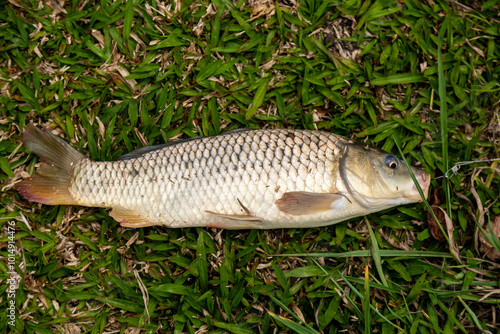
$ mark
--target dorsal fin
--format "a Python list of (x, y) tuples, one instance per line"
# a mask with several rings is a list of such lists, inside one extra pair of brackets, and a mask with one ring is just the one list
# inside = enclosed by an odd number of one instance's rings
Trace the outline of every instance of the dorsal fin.
[(196, 137), (189, 138), (162, 144), (154, 145), (150, 146), (146, 146), (132, 151), (121, 156), (117, 159), (118, 161), (125, 160), (134, 159), (142, 156), (150, 152), (164, 148), (170, 146), (199, 139), (203, 138), (205, 137), (198, 136)]
[[(162, 149), (166, 147), (196, 140), (207, 137), (200, 136), (188, 138), (175, 141), (163, 144), (154, 145), (150, 146), (146, 146), (132, 151), (121, 156), (116, 160), (120, 161), (138, 158), (150, 152), (157, 150)], [(242, 128), (234, 129), (223, 133), (220, 135), (230, 134), (239, 132), (243, 132), (252, 130), (253, 129)]]
[(254, 130), (258, 130), (256, 129), (242, 128), (238, 128), (236, 129), (230, 130), (223, 133), (220, 135), (231, 134), (241, 132), (251, 131)]

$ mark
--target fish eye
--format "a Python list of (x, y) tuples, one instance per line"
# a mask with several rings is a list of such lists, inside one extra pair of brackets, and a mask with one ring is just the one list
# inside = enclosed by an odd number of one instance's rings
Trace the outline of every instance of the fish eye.
[(396, 169), (398, 166), (398, 160), (395, 156), (391, 155), (386, 155), (384, 159), (386, 166), (392, 169)]

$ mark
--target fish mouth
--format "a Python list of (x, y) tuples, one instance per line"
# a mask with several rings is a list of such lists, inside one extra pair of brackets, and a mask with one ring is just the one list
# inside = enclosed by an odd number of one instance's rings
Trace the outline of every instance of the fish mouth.
[[(412, 170), (419, 185), (422, 190), (425, 199), (429, 198), (428, 197), (428, 193), (431, 179), (429, 174), (426, 173), (422, 170), (412, 168)], [(413, 184), (411, 191), (405, 194), (404, 195), (405, 198), (421, 202), (423, 200), (422, 199), (418, 190), (416, 186), (416, 184)]]

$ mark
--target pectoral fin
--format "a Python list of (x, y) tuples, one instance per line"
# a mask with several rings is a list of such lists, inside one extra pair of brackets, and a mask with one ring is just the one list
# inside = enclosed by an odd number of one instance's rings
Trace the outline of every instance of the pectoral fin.
[(288, 192), (283, 195), (283, 197), (275, 201), (275, 204), (279, 210), (287, 214), (294, 215), (304, 215), (315, 214), (334, 209), (338, 209), (343, 206), (343, 202), (348, 199), (344, 195), (331, 193), (321, 193), (299, 192)]
[(238, 215), (236, 214), (223, 214), (210, 211), (207, 210), (206, 213), (220, 217), (222, 219), (216, 223), (211, 223), (206, 226), (214, 228), (233, 229), (233, 230), (240, 229), (258, 229), (262, 228), (262, 219), (253, 215), (247, 214)]
[(136, 211), (119, 207), (114, 207), (110, 214), (111, 218), (112, 217), (119, 222), (121, 226), (126, 227), (135, 228), (139, 228), (151, 226), (155, 225), (155, 223), (151, 222), (146, 218), (136, 212)]

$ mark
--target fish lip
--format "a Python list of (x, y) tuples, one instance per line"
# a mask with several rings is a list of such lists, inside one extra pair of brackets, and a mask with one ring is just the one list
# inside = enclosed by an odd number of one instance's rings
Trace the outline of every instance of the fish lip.
[[(427, 199), (430, 185), (431, 178), (430, 175), (422, 170), (411, 168), (419, 185), (422, 190), (425, 199)], [(405, 198), (412, 200), (419, 201), (419, 202), (423, 201), (417, 188), (415, 184), (413, 184), (411, 191), (405, 194), (404, 195)]]

